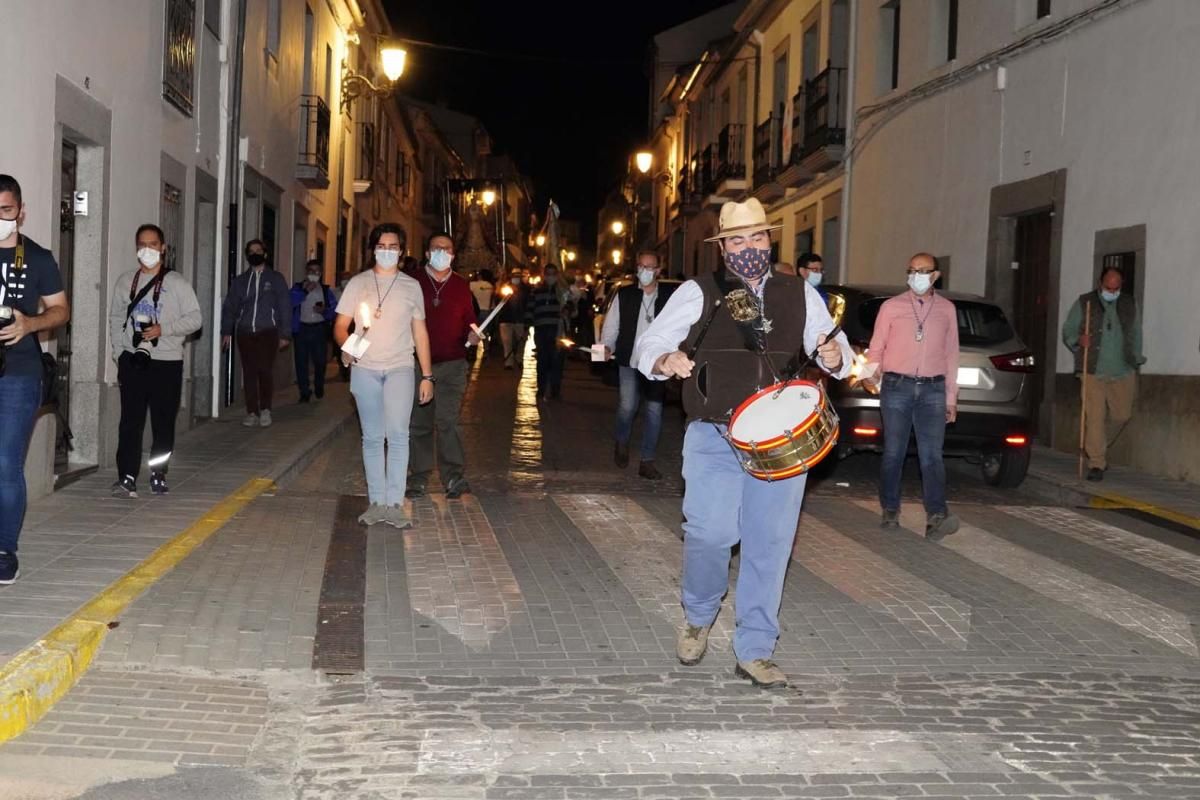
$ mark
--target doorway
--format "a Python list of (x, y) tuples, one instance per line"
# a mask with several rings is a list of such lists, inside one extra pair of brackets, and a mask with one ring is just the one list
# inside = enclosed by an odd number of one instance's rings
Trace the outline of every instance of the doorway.
[[(78, 180), (78, 150), (76, 144), (64, 138), (62, 142), (60, 166), (60, 216), (58, 250), (59, 267), (62, 278), (62, 285), (66, 287), (71, 297), (75, 297), (74, 286), (75, 226), (74, 203)], [(56, 378), (58, 413), (58, 431), (55, 441), (54, 471), (57, 476), (68, 473), (72, 434), (66, 420), (70, 420), (72, 335), (72, 325), (69, 321), (55, 331), (57, 361), (59, 366)]]
[[(1015, 223), (1013, 270), (1013, 324), (1019, 336), (1034, 355), (1037, 368), (1030, 376), (1032, 397), (1035, 405), (1040, 406), (1045, 393), (1045, 370), (1049, 324), (1050, 256), (1053, 218), (1049, 209), (1016, 217)], [(1036, 435), (1038, 421), (1035, 417), (1032, 421)]]

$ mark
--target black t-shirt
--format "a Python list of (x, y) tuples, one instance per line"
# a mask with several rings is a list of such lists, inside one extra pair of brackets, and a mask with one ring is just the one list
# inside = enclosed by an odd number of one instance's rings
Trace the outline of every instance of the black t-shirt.
[[(23, 267), (18, 271), (15, 267), (16, 247), (0, 248), (0, 304), (15, 308), (28, 317), (38, 313), (40, 299), (63, 291), (62, 279), (56, 261), (50, 252), (27, 237), (21, 236), (24, 247)], [(8, 348), (6, 356), (6, 376), (38, 376), (42, 375), (41, 352), (38, 338), (36, 334), (26, 336), (14, 346)]]

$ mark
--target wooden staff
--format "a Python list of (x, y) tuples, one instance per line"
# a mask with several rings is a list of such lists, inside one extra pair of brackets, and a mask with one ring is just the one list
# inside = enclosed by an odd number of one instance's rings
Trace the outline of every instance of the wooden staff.
[(1078, 476), (1081, 480), (1084, 476), (1085, 437), (1085, 426), (1087, 402), (1087, 389), (1088, 383), (1086, 379), (1090, 346), (1090, 299), (1085, 304), (1085, 329), (1084, 333), (1085, 343), (1083, 350), (1083, 360), (1081, 376), (1082, 385), (1081, 392), (1081, 403), (1079, 445)]

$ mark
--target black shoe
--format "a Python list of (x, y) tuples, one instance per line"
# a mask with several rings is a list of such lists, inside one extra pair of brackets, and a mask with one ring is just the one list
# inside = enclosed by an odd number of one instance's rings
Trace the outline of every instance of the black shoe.
[(19, 576), (19, 566), (18, 559), (15, 553), (0, 551), (0, 585), (12, 585)]
[(446, 487), (446, 495), (447, 499), (460, 499), (463, 494), (471, 491), (468, 483), (465, 478), (460, 477), (452, 480)]
[(310, 402), (310, 394), (302, 394), (299, 399), (299, 403), (305, 404)]
[(614, 453), (614, 462), (618, 467), (623, 469), (627, 467), (629, 463), (629, 450), (627, 445), (623, 445), (619, 442), (615, 444)]
[(411, 499), (416, 499), (425, 496), (426, 492), (426, 487), (423, 485), (410, 485), (406, 488), (405, 497)]
[(151, 474), (150, 485), (152, 493), (156, 495), (165, 495), (169, 493), (169, 489), (166, 482), (165, 473), (156, 472)]
[(653, 461), (642, 461), (639, 466), (638, 472), (639, 476), (645, 479), (655, 481), (661, 480), (663, 476), (660, 471), (656, 468)]
[(323, 399), (324, 395), (324, 391), (318, 391), (316, 392), (315, 393), (315, 400), (319, 400)]
[(136, 486), (136, 482), (133, 476), (124, 476), (112, 485), (111, 489), (112, 495), (117, 497), (138, 498)]
[(1100, 468), (1090, 468), (1086, 476), (1086, 480), (1094, 482), (1102, 481), (1104, 476), (1104, 470)]

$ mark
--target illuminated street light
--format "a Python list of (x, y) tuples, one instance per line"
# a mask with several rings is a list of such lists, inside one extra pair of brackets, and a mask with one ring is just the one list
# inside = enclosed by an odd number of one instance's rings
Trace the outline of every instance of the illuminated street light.
[(489, 207), (493, 205), (496, 199), (496, 194), (494, 190), (489, 189), (482, 191), (482, 201), (485, 207)]
[(643, 174), (647, 174), (651, 169), (653, 162), (653, 158), (652, 153), (645, 151), (640, 151), (635, 156), (635, 163), (639, 171)]
[(400, 78), (405, 68), (406, 62), (406, 52), (403, 48), (395, 47), (384, 47), (381, 52), (382, 67), (385, 75), (389, 81), (394, 82)]
[(619, 220), (614, 220), (611, 224), (611, 229), (614, 235), (620, 236), (624, 231), (625, 227), (623, 221)]
[(623, 257), (623, 253), (621, 249), (613, 249), (611, 253), (611, 258), (614, 265), (620, 266)]

